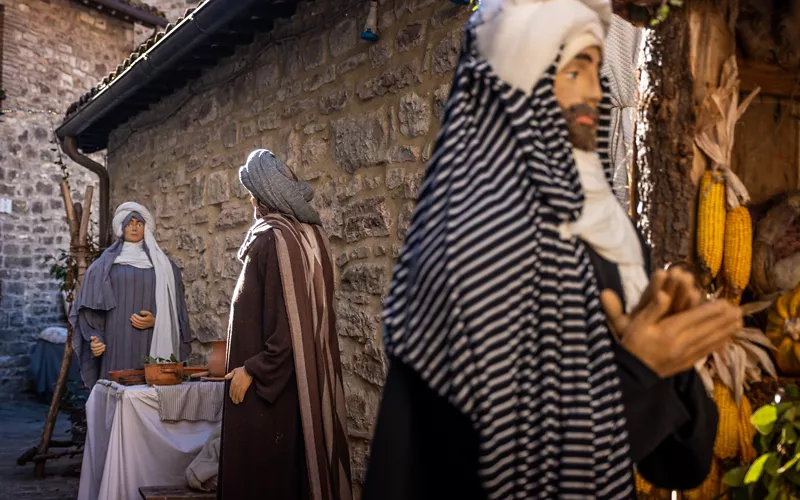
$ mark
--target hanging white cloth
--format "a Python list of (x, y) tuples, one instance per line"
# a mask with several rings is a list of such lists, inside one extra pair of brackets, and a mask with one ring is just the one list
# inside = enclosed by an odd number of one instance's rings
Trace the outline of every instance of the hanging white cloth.
[[(113, 227), (117, 238), (123, 238), (124, 232), (123, 223), (129, 214), (136, 212), (144, 218), (144, 244), (149, 252), (150, 260), (155, 271), (156, 283), (156, 305), (157, 309), (155, 326), (150, 351), (150, 357), (168, 358), (172, 355), (178, 356), (180, 347), (180, 331), (177, 308), (175, 276), (170, 260), (161, 249), (155, 239), (155, 221), (150, 212), (142, 205), (132, 202), (126, 202), (118, 207), (113, 220)], [(140, 257), (135, 256), (136, 249), (135, 244), (128, 249), (129, 257), (139, 261)], [(128, 244), (123, 247), (123, 253)]]
[(650, 280), (645, 270), (641, 242), (631, 220), (613, 193), (605, 176), (598, 154), (574, 149), (573, 153), (584, 193), (585, 200), (583, 210), (579, 219), (573, 223), (561, 225), (562, 236), (567, 237), (577, 236), (596, 251), (601, 257), (618, 265), (626, 305), (626, 309), (629, 313), (638, 303)]
[(141, 269), (146, 269), (153, 268), (153, 264), (144, 249), (144, 245), (143, 240), (137, 243), (129, 242), (124, 242), (120, 253), (114, 261), (114, 264), (127, 265)]

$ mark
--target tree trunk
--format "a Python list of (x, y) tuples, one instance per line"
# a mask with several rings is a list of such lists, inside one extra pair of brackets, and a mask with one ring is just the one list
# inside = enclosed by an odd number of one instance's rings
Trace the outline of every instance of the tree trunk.
[(687, 8), (672, 9), (667, 20), (648, 32), (645, 41), (645, 58), (637, 118), (636, 141), (637, 160), (636, 165), (636, 207), (640, 202), (643, 208), (637, 222), (651, 247), (653, 268), (661, 268), (667, 263), (691, 261), (692, 245), (691, 229), (695, 192), (691, 177), (693, 158), (693, 139), (695, 123), (695, 112), (692, 93), (693, 81), (689, 64), (689, 17)]
[(645, 62), (642, 71), (642, 81), (637, 113), (636, 144), (637, 160), (632, 177), (637, 182), (632, 190), (636, 198), (632, 202), (632, 207), (643, 206), (637, 222), (651, 246), (653, 268), (660, 268), (669, 263), (686, 263), (693, 267), (696, 261), (695, 240), (697, 185), (707, 164), (706, 156), (694, 145), (696, 110), (710, 89), (718, 86), (722, 63), (736, 52), (731, 20), (736, 16), (736, 0), (692, 0), (684, 3), (684, 7), (672, 9), (667, 20), (646, 35)]

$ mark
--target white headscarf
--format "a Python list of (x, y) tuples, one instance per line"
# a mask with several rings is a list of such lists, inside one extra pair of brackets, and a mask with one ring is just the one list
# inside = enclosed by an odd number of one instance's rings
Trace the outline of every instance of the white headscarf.
[(560, 54), (559, 64), (564, 65), (584, 48), (594, 45), (601, 47), (612, 18), (612, 8), (609, 0), (482, 0), (480, 8), (474, 17), (479, 52), (502, 80), (528, 94)]
[(645, 270), (641, 242), (632, 222), (614, 194), (605, 176), (601, 162), (597, 153), (577, 150), (573, 151), (585, 198), (583, 210), (579, 219), (571, 224), (564, 224), (561, 228), (562, 232), (577, 236), (590, 246), (603, 258), (618, 265), (625, 300), (626, 309), (629, 313), (638, 303), (649, 282), (648, 276)]
[[(132, 202), (122, 203), (117, 209), (113, 221), (114, 234), (119, 238), (124, 238), (124, 221), (131, 213), (136, 212), (142, 216), (145, 230), (144, 241), (149, 253), (156, 279), (156, 319), (150, 351), (150, 357), (168, 358), (174, 354), (177, 358), (179, 354), (180, 340), (180, 330), (178, 318), (175, 277), (171, 261), (160, 248), (155, 239), (155, 222), (150, 212), (142, 205)], [(141, 262), (141, 255), (137, 252), (144, 252), (141, 243), (130, 245), (126, 243), (120, 256), (126, 253), (133, 262)], [(125, 263), (134, 265), (130, 262), (123, 262), (118, 259), (114, 263)]]

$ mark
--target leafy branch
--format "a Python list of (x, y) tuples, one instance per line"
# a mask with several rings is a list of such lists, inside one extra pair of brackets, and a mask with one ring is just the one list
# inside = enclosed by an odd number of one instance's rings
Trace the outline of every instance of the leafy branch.
[(144, 364), (158, 364), (177, 363), (179, 362), (174, 353), (168, 358), (154, 357), (147, 356), (144, 361)]
[(732, 499), (751, 499), (784, 500), (800, 498), (800, 440), (797, 435), (800, 430), (800, 390), (793, 384), (786, 388), (780, 402), (766, 405), (758, 409), (750, 418), (758, 433), (754, 439), (754, 446), (759, 455), (750, 465), (730, 470), (725, 476), (723, 481), (725, 485), (729, 486)]
[(683, 0), (662, 0), (662, 2), (653, 18), (650, 22), (651, 26), (655, 26), (666, 20), (669, 14), (672, 7), (681, 7), (683, 4)]

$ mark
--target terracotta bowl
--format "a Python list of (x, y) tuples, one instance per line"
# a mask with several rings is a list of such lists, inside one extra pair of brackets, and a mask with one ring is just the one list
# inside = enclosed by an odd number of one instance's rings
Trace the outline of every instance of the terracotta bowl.
[(145, 364), (145, 377), (147, 384), (151, 386), (156, 385), (161, 386), (172, 385), (176, 385), (181, 383), (183, 379), (184, 367), (182, 363), (163, 363), (159, 364)]
[(212, 352), (208, 359), (208, 366), (209, 374), (213, 377), (224, 377), (226, 373), (227, 340), (216, 340), (211, 341), (212, 347)]

